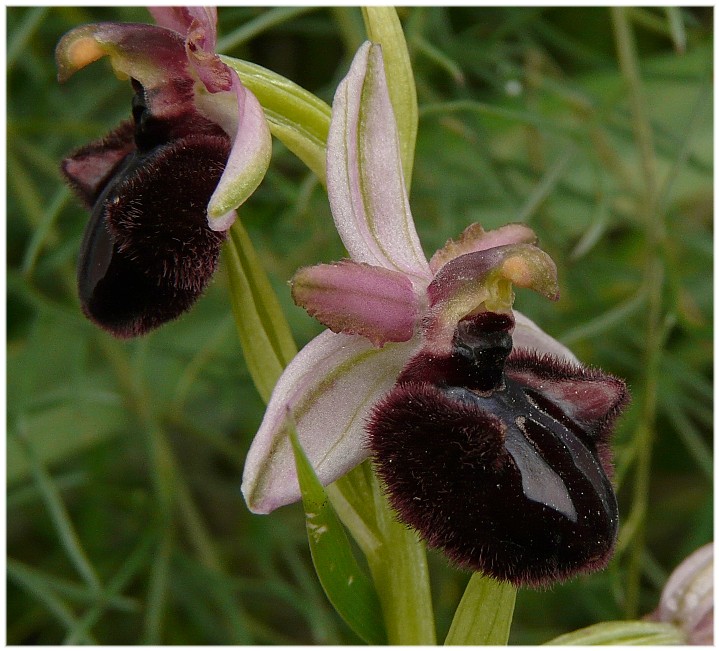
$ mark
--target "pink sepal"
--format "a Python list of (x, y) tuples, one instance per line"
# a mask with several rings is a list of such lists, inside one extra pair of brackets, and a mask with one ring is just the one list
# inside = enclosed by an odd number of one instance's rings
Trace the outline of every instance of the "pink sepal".
[(303, 268), (296, 273), (292, 281), (292, 295), (296, 304), (304, 308), (314, 317), (334, 332), (361, 335), (369, 339), (375, 346), (381, 346), (391, 341), (397, 342), (408, 341), (413, 336), (418, 316), (418, 301), (411, 282), (406, 275), (383, 268), (347, 260)]

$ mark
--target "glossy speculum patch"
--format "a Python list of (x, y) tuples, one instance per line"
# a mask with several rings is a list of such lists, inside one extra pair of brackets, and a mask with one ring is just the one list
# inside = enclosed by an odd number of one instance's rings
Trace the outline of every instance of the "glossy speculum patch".
[(457, 565), (518, 585), (539, 586), (603, 567), (611, 557), (618, 529), (618, 509), (611, 483), (611, 458), (608, 444), (613, 421), (628, 398), (624, 383), (612, 376), (527, 351), (512, 351), (512, 317), (486, 313), (461, 322), (455, 334), (452, 354), (441, 358), (424, 351), (412, 359), (387, 397), (375, 407), (368, 429), (369, 443), (377, 470), (385, 483), (388, 496), (402, 521), (416, 529), (431, 547), (442, 549)]
[(85, 232), (78, 263), (78, 290), (83, 311), (92, 320), (115, 336), (125, 338), (142, 334), (182, 314), (198, 299), (214, 273), (225, 234), (211, 230), (207, 222), (207, 205), (224, 170), (231, 146), (229, 137), (216, 125), (194, 113), (162, 121), (155, 119), (145, 105), (142, 87), (135, 82), (136, 94), (133, 104), (133, 122), (122, 126), (103, 140), (84, 147), (64, 162), (63, 171), (78, 196), (93, 210)]

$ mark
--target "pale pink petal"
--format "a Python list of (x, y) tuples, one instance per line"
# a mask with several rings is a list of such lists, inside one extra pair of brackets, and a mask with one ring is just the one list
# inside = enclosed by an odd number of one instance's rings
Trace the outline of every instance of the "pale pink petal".
[[(208, 221), (212, 230), (223, 231), (230, 227), (236, 216), (234, 212), (256, 189), (264, 177), (270, 163), (272, 144), (270, 132), (261, 106), (255, 96), (242, 85), (236, 73), (232, 70), (234, 104), (236, 108), (237, 121), (233, 139), (233, 146), (224, 172), (208, 204)], [(216, 111), (223, 108), (219, 102), (202, 102), (198, 97), (198, 107), (205, 109), (209, 117), (213, 117), (224, 129), (231, 129), (223, 118), (229, 111)], [(219, 94), (210, 97), (218, 98)]]
[(518, 311), (514, 311), (515, 323), (515, 329), (513, 335), (513, 343), (515, 348), (527, 348), (545, 354), (550, 354), (572, 363), (579, 363), (579, 361), (571, 351), (540, 328), (534, 322)]
[(522, 243), (534, 244), (538, 240), (533, 230), (523, 224), (509, 224), (493, 230), (485, 231), (479, 223), (473, 223), (464, 230), (458, 238), (448, 240), (443, 248), (438, 250), (432, 257), (430, 261), (430, 267), (433, 273), (437, 273), (440, 268), (449, 261), (462, 255), (504, 245)]
[(329, 198), (337, 229), (348, 252), (354, 260), (402, 272), (426, 280), (432, 276), (420, 244), (410, 210), (402, 169), (398, 135), (387, 87), (380, 46), (367, 42), (358, 50), (348, 74), (338, 87), (335, 96), (327, 145), (327, 184)]
[(714, 599), (713, 582), (713, 542), (700, 548), (684, 560), (672, 573), (662, 593), (658, 609), (649, 617), (655, 620), (672, 623), (682, 628), (686, 634), (689, 644), (700, 645), (713, 645), (713, 603)]
[(376, 346), (381, 346), (391, 341), (398, 342), (407, 341), (413, 337), (418, 317), (418, 301), (408, 276), (398, 272), (349, 260), (339, 262), (308, 267), (299, 270), (292, 280), (292, 297), (296, 304), (306, 309), (308, 313), (334, 332), (361, 335), (367, 338)]
[(404, 365), (420, 346), (417, 339), (402, 343), (390, 344), (381, 349), (375, 348), (366, 338), (325, 331), (303, 348), (288, 366), (275, 387), (261, 425), (248, 454), (243, 477), (242, 490), (249, 508), (256, 513), (267, 513), (279, 507), (300, 500), (300, 492), (287, 427), (288, 410), (295, 424), (299, 440), (322, 483), (328, 485), (368, 457), (365, 441), (365, 421), (373, 405), (391, 388)]

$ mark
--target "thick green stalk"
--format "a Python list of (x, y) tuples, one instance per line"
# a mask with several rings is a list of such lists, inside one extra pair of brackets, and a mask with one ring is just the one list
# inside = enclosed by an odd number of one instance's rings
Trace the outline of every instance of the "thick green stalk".
[(230, 286), (230, 299), (239, 337), (247, 367), (260, 396), (267, 403), (274, 386), (282, 371), (296, 353), (296, 347), (279, 302), (248, 235), (239, 218), (229, 230), (229, 236), (223, 249), (224, 261)]
[(632, 542), (627, 576), (625, 612), (628, 618), (634, 618), (638, 614), (642, 559), (644, 554), (652, 451), (655, 435), (658, 378), (663, 340), (662, 332), (664, 263), (661, 255), (665, 229), (662, 214), (657, 205), (657, 180), (651, 128), (641, 82), (636, 47), (626, 8), (612, 6), (611, 11), (620, 68), (628, 88), (634, 135), (642, 163), (643, 185), (639, 203), (644, 221), (646, 256), (644, 278), (648, 294), (648, 308), (645, 338), (645, 377), (641, 408), (641, 423), (636, 433), (634, 445), (638, 448), (634, 483), (631, 519), (636, 525)]
[(397, 522), (395, 513), (390, 509), (370, 462), (366, 461), (326, 489), (336, 511), (357, 542), (367, 559), (381, 603), (390, 644), (427, 645), (436, 643), (436, 636), (425, 550), (423, 544), (411, 530)]
[(376, 519), (382, 542), (381, 546), (367, 556), (368, 562), (383, 609), (389, 645), (436, 645), (436, 637), (425, 547), (415, 533), (397, 520), (395, 512), (390, 508), (376, 475), (372, 474), (372, 481)]

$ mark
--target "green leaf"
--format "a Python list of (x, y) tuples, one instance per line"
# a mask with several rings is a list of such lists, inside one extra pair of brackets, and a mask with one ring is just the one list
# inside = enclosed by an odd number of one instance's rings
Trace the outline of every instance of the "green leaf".
[(411, 184), (418, 120), (418, 112), (416, 88), (405, 37), (396, 10), (392, 7), (371, 6), (361, 8), (369, 40), (381, 44), (390, 98), (394, 110), (400, 142), (402, 165), (407, 186)]
[(667, 623), (643, 621), (616, 621), (614, 622), (603, 622), (554, 638), (545, 644), (550, 645), (670, 645), (679, 645), (687, 643), (679, 629), (672, 625)]
[(449, 632), (444, 645), (506, 645), (509, 637), (516, 596), (516, 588), (508, 583), (501, 583), (475, 572), (471, 578), (454, 616)]
[(282, 76), (255, 64), (222, 55), (222, 60), (237, 72), (243, 84), (256, 96), (263, 108), (272, 134), (278, 139), (316, 174), (323, 184), (325, 183), (325, 149), (331, 114), (331, 109), (327, 104), (305, 89)]
[(369, 644), (386, 644), (386, 635), (379, 600), (373, 585), (357, 563), (344, 529), (329, 501), (327, 494), (318, 479), (299, 442), (294, 427), (290, 426), (289, 430), (306, 517), (306, 525), (310, 549), (316, 571), (326, 595), (333, 606), (355, 633)]
[(224, 261), (230, 285), (230, 298), (240, 341), (249, 372), (261, 397), (267, 402), (277, 380), (285, 367), (296, 353), (296, 347), (284, 315), (267, 276), (244, 228), (238, 218), (229, 230), (229, 236), (223, 249)]

